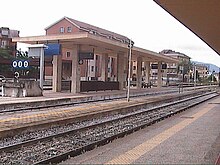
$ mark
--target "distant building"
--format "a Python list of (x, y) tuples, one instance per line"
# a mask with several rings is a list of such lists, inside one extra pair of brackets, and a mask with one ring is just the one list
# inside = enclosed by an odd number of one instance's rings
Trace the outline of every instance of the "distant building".
[[(152, 84), (156, 84), (157, 83), (158, 71), (158, 63), (150, 63), (150, 69), (151, 67), (150, 74), (150, 80)], [(167, 85), (168, 81), (167, 83), (167, 65), (166, 63), (162, 63), (161, 69), (162, 77), (162, 85)]]
[[(186, 68), (184, 70), (184, 64), (189, 64), (190, 62), (190, 57), (182, 53), (173, 51), (174, 50), (164, 50), (158, 53), (175, 58), (179, 60), (179, 64), (173, 63), (168, 63), (167, 66), (167, 81), (172, 82), (189, 82), (190, 78), (189, 72), (185, 73), (184, 72), (184, 71)], [(184, 78), (183, 75), (183, 73), (184, 74)]]
[(198, 74), (199, 81), (203, 81), (202, 82), (206, 80), (208, 78), (209, 70), (208, 66), (204, 64), (194, 64), (196, 65), (196, 69)]
[(17, 30), (12, 30), (6, 27), (1, 27), (0, 30), (0, 48), (4, 48), (4, 49), (6, 48), (12, 51), (12, 54), (15, 56), (17, 49), (17, 43), (12, 42), (12, 37), (19, 37), (19, 31)]

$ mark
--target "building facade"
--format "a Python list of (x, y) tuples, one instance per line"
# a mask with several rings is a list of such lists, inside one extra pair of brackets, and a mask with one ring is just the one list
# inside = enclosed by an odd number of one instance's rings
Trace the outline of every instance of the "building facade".
[(17, 50), (17, 43), (13, 42), (12, 43), (12, 38), (15, 37), (19, 37), (19, 31), (17, 30), (12, 30), (7, 27), (1, 27), (0, 30), (0, 48), (6, 49), (6, 48), (10, 50), (11, 52), (12, 50), (12, 55), (16, 56), (15, 55)]
[(198, 75), (197, 78), (198, 80), (196, 81), (203, 82), (208, 78), (209, 70), (208, 66), (204, 64), (195, 64), (196, 70)]
[(179, 63), (167, 63), (167, 79), (168, 83), (186, 82), (189, 82), (190, 80), (190, 57), (182, 53), (173, 51), (174, 50), (163, 50), (160, 52), (159, 53), (164, 55), (166, 56), (170, 56), (170, 57), (178, 59)]

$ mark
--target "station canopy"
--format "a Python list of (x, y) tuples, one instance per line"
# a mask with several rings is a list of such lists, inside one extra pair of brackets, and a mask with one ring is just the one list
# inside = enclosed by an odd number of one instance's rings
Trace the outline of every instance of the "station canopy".
[(217, 53), (220, 55), (220, 0), (154, 0), (154, 1), (175, 18), (193, 32), (200, 38), (208, 45)]
[[(128, 55), (128, 44), (111, 40), (107, 38), (85, 32), (79, 32), (77, 33), (65, 35), (60, 34), (58, 35), (45, 35), (39, 36), (21, 37), (17, 37), (12, 39), (13, 42), (17, 42), (29, 44), (40, 44), (55, 43), (59, 43), (66, 48), (67, 48), (71, 49), (73, 44), (86, 45), (94, 48), (96, 53), (113, 53), (118, 54), (116, 53)], [(133, 58), (140, 56), (142, 57), (144, 61), (157, 62), (176, 63), (180, 62), (177, 59), (170, 57), (151, 51), (137, 47), (134, 46), (132, 49), (132, 54)]]

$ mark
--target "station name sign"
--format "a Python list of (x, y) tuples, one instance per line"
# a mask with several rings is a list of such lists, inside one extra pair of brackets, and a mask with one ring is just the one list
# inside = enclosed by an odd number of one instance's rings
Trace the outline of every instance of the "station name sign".
[(61, 44), (46, 44), (46, 48), (44, 48), (44, 52), (45, 56), (60, 55), (61, 55)]

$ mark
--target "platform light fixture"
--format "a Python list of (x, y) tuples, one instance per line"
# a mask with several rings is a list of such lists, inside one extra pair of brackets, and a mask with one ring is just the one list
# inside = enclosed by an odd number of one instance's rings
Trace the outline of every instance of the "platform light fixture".
[(196, 89), (196, 63), (194, 63), (194, 89)]

